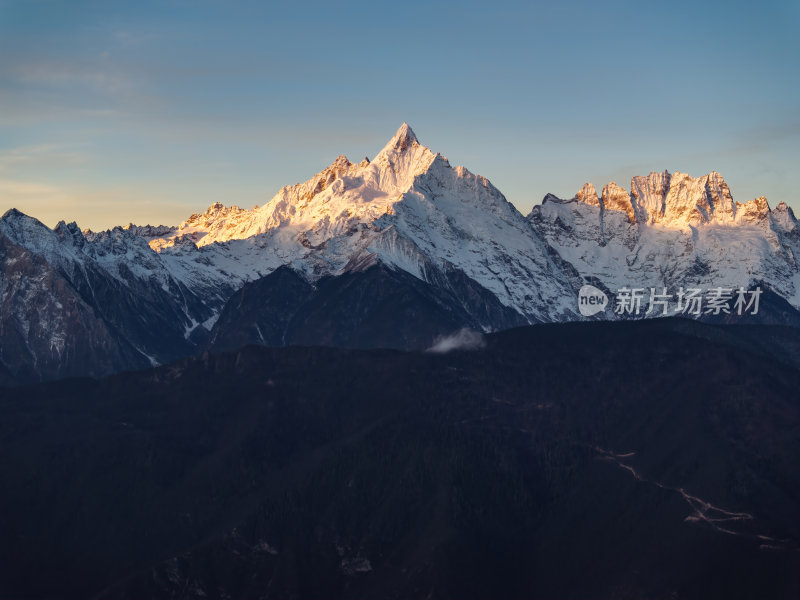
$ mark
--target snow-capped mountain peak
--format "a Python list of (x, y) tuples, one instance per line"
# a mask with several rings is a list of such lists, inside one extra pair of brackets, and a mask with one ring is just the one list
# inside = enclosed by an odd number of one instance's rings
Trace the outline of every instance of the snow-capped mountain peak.
[[(452, 167), (444, 156), (423, 145), (406, 122), (373, 159), (354, 164), (342, 155), (306, 182), (284, 187), (267, 204), (250, 210), (216, 204), (161, 236), (147, 239), (155, 251), (173, 253), (179, 240), (191, 239), (200, 250), (234, 245), (241, 266), (235, 270), (247, 281), (286, 263), (304, 272), (311, 280), (326, 274), (336, 274), (355, 264), (366, 265), (377, 260), (426, 280), (439, 270), (458, 269), (497, 295), (503, 303), (535, 318), (544, 318), (544, 304), (548, 302), (565, 312), (570, 301), (567, 282), (523, 217), (488, 180), (462, 167)], [(555, 283), (540, 286), (534, 302), (531, 290), (538, 275)], [(514, 274), (507, 272), (507, 264), (515, 264)]]
[(582, 187), (575, 196), (578, 201), (594, 206), (601, 206), (595, 186), (591, 183), (587, 182)]
[(404, 122), (400, 127), (395, 134), (377, 156), (392, 152), (403, 152), (415, 144), (419, 144), (418, 139), (409, 125)]
[(772, 218), (777, 228), (786, 233), (797, 231), (797, 220), (791, 208), (784, 202), (780, 202), (772, 211)]
[(169, 241), (187, 235), (199, 246), (241, 240), (287, 228), (297, 229), (296, 234), (306, 230), (319, 230), (320, 224), (328, 231), (322, 236), (337, 235), (357, 223), (370, 223), (388, 211), (411, 186), (415, 177), (429, 168), (438, 155), (421, 145), (409, 125), (403, 124), (394, 136), (371, 162), (367, 157), (356, 165), (341, 154), (327, 167), (305, 182), (283, 187), (268, 203), (250, 210), (215, 203), (203, 213), (193, 215), (178, 227), (160, 236), (149, 236), (151, 247), (158, 251), (171, 245)]
[(622, 187), (611, 181), (602, 188), (601, 204), (606, 211), (619, 211), (626, 215), (629, 222), (635, 221), (634, 207), (631, 201), (630, 194)]

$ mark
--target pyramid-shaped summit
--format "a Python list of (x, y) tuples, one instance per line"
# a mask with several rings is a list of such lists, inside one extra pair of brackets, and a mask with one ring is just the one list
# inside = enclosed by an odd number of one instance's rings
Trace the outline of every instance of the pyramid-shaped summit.
[(389, 150), (403, 151), (415, 144), (419, 144), (419, 141), (411, 127), (406, 123), (404, 122), (397, 131), (393, 137), (384, 148), (382, 152)]

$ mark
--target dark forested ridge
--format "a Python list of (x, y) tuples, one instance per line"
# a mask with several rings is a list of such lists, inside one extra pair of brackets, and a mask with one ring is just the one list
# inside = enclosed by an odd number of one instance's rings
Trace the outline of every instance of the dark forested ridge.
[(421, 350), (430, 347), (436, 339), (461, 328), (502, 330), (528, 323), (519, 313), (503, 305), (487, 290), (456, 270), (443, 273), (435, 286), (403, 271), (391, 269), (379, 264), (368, 268), (322, 279), (313, 286), (288, 267), (281, 267), (269, 275), (247, 284), (231, 296), (210, 334), (209, 350), (217, 352), (235, 350), (247, 344), (272, 346), (297, 345), (320, 345), (350, 348), (390, 348), (404, 350)]
[(0, 598), (238, 598), (355, 599), (410, 598), (472, 599), (797, 598), (800, 594), (800, 387), (795, 331), (778, 327), (714, 326), (674, 319), (628, 323), (580, 323), (526, 327), (487, 336), (484, 349), (440, 354), (297, 347), (277, 348), (248, 347), (236, 352), (186, 359), (167, 366), (95, 380), (76, 379), (0, 391)]

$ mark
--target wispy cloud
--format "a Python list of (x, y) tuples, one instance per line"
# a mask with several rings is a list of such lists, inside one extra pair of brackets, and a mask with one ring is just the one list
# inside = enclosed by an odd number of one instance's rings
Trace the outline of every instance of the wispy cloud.
[(0, 126), (19, 126), (47, 122), (72, 122), (83, 119), (121, 119), (160, 105), (160, 100), (152, 94), (153, 89), (150, 72), (141, 65), (122, 60), (106, 51), (96, 54), (80, 56), (15, 58), (10, 56), (0, 56)]
[(0, 179), (0, 202), (13, 206), (15, 200), (22, 199), (28, 200), (33, 197), (41, 199), (61, 201), (69, 197), (64, 191), (56, 187), (47, 184), (35, 182), (10, 179)]
[(463, 328), (458, 331), (448, 335), (437, 338), (434, 343), (427, 351), (434, 353), (447, 353), (456, 350), (477, 350), (485, 347), (486, 343), (484, 336), (477, 332), (466, 328)]
[(97, 65), (55, 61), (43, 61), (10, 65), (6, 69), (7, 73), (19, 82), (27, 84), (50, 86), (66, 86), (77, 85), (90, 86), (96, 90), (112, 94), (127, 93), (136, 87), (134, 80), (127, 74), (116, 69), (111, 65)]
[(95, 98), (92, 102), (96, 107), (76, 106), (67, 99), (49, 94), (36, 94), (19, 90), (4, 90), (0, 88), (0, 127), (9, 127), (20, 128), (42, 123), (65, 122), (72, 122), (86, 120), (96, 121), (100, 119), (106, 120), (127, 117), (128, 113), (120, 108), (109, 106), (110, 102), (104, 99)]
[(25, 146), (0, 151), (0, 172), (26, 168), (49, 168), (81, 165), (87, 163), (88, 155), (73, 150), (59, 144), (45, 144)]

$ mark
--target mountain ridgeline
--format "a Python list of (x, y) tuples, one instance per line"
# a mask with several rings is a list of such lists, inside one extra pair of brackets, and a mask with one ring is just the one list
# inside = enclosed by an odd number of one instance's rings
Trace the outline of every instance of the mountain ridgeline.
[(760, 313), (743, 317), (732, 312), (686, 315), (714, 321), (800, 325), (800, 231), (791, 209), (784, 202), (771, 209), (764, 198), (737, 203), (717, 172), (698, 178), (666, 172), (633, 178), (629, 191), (612, 182), (599, 193), (589, 183), (568, 201), (549, 195), (525, 218), (487, 179), (456, 166), (420, 143), (405, 123), (374, 159), (353, 163), (343, 156), (306, 182), (282, 188), (266, 205), (249, 210), (218, 204), (176, 226), (127, 226), (101, 232), (81, 231), (75, 223), (60, 223), (53, 229), (11, 208), (0, 220), (0, 383), (11, 384), (145, 368), (209, 350), (232, 350), (246, 343), (425, 349), (440, 337), (464, 328), (487, 333), (525, 324), (582, 320), (576, 300), (579, 289), (588, 283), (608, 294), (610, 307), (591, 319), (637, 318), (612, 310), (620, 289), (761, 289)]

